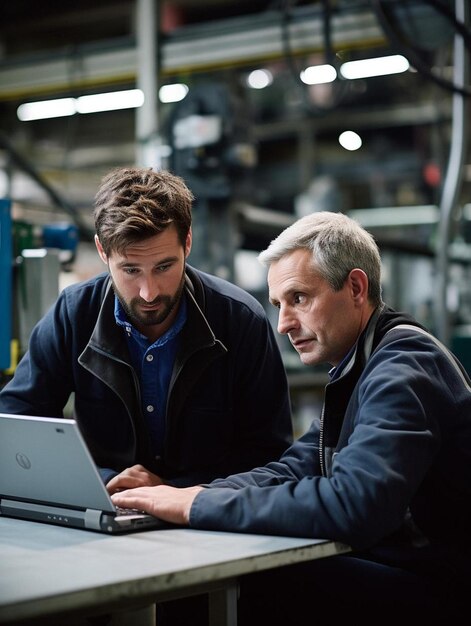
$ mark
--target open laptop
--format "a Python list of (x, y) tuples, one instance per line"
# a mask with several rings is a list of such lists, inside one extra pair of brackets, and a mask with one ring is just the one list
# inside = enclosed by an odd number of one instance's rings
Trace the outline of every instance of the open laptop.
[(68, 419), (25, 416), (0, 413), (0, 515), (108, 533), (118, 533), (171, 527), (172, 526), (148, 514), (137, 511), (118, 511), (108, 494), (75, 420)]

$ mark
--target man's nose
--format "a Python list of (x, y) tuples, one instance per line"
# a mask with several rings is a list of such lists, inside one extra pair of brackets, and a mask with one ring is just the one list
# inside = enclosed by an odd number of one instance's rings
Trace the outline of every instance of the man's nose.
[(143, 277), (140, 286), (140, 290), (139, 294), (142, 299), (149, 303), (156, 299), (160, 292), (158, 282), (155, 277)]
[(295, 317), (290, 310), (280, 306), (279, 313), (277, 329), (280, 334), (287, 334), (297, 327), (298, 322)]

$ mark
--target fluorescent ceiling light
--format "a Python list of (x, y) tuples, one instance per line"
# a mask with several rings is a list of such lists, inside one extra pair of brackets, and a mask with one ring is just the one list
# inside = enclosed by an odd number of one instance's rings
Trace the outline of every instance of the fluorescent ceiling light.
[(77, 113), (91, 113), (141, 107), (144, 101), (144, 95), (142, 91), (138, 89), (121, 91), (82, 96), (75, 98), (66, 98), (26, 103), (19, 106), (17, 110), (17, 116), (22, 121), (30, 121), (44, 119), (48, 119), (73, 115)]
[(312, 66), (308, 67), (300, 73), (300, 77), (302, 81), (306, 84), (310, 85), (319, 84), (323, 84), (333, 82), (337, 76), (337, 72), (333, 66), (328, 64)]
[(139, 89), (113, 92), (82, 96), (77, 98), (77, 112), (82, 114), (141, 107), (144, 102), (144, 93)]
[(401, 55), (392, 55), (383, 57), (373, 58), (354, 61), (344, 63), (340, 68), (340, 72), (343, 77), (347, 79), (357, 79), (406, 72), (409, 68), (409, 63), (405, 57)]
[(187, 94), (189, 90), (188, 86), (182, 83), (178, 83), (174, 84), (163, 85), (159, 90), (159, 98), (162, 103), (168, 103), (177, 102), (183, 100)]
[(59, 117), (70, 116), (76, 114), (76, 100), (73, 98), (64, 98), (54, 100), (33, 102), (20, 105), (17, 110), (17, 116), (20, 121), (30, 121), (42, 119), (46, 119)]

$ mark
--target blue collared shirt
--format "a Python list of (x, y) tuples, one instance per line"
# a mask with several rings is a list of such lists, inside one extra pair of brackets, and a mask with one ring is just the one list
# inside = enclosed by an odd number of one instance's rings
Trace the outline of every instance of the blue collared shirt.
[(165, 434), (167, 397), (172, 373), (179, 342), (179, 334), (187, 319), (187, 305), (185, 296), (183, 295), (175, 321), (167, 331), (152, 344), (145, 336), (135, 329), (128, 319), (117, 297), (115, 299), (115, 317), (116, 323), (124, 328), (132, 364), (139, 377), (140, 385), (142, 411), (147, 420), (151, 435), (154, 454), (158, 455), (162, 452)]

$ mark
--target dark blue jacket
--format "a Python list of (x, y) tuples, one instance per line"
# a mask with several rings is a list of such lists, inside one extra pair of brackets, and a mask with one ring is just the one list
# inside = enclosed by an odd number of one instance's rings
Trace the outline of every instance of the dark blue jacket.
[(43, 416), (61, 416), (70, 394), (74, 393), (74, 414), (105, 481), (114, 473), (139, 463), (176, 485), (190, 485), (251, 468), (279, 457), (291, 442), (291, 416), (286, 376), (272, 328), (260, 303), (240, 288), (187, 266), (186, 294), (188, 307), (187, 322), (183, 329), (168, 395), (164, 452), (160, 458), (153, 457), (150, 446), (150, 437), (141, 409), (139, 381), (131, 365), (123, 330), (114, 321), (114, 296), (107, 273), (64, 289), (53, 307), (36, 326), (31, 335), (29, 349), (19, 364), (14, 377), (0, 394), (0, 411)]
[(327, 385), (323, 413), (319, 419), (315, 419), (309, 431), (286, 451), (279, 461), (247, 473), (214, 482), (197, 496), (191, 510), (190, 525), (197, 528), (337, 539), (359, 550), (388, 544), (450, 547), (457, 554), (469, 553), (471, 542), (471, 391), (469, 379), (451, 354), (415, 322), (387, 309), (376, 312), (357, 343), (355, 351), (340, 377)]

